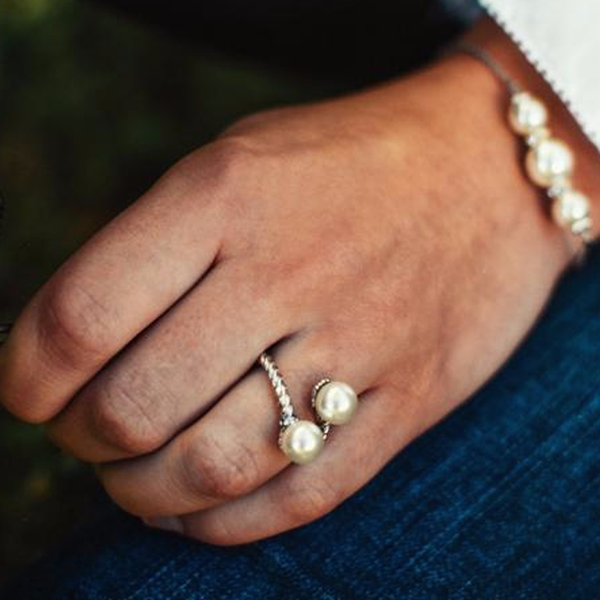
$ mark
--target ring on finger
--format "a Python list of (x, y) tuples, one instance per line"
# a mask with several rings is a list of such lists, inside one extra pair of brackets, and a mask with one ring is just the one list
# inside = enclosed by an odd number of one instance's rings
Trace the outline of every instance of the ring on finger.
[(312, 391), (312, 405), (317, 415), (318, 424), (309, 420), (301, 419), (296, 415), (288, 388), (274, 360), (266, 351), (260, 355), (259, 363), (266, 372), (277, 399), (280, 409), (280, 420), (279, 447), (294, 464), (307, 464), (316, 459), (323, 449), (325, 441), (332, 425), (341, 425), (349, 422), (355, 413), (358, 405), (358, 396), (351, 386), (346, 383), (325, 378), (316, 383)]

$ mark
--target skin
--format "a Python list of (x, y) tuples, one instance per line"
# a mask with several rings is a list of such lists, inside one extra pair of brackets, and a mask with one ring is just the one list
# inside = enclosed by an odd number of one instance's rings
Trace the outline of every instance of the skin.
[[(572, 256), (566, 235), (550, 221), (541, 193), (528, 182), (522, 171), (523, 148), (506, 126), (506, 91), (486, 68), (468, 56), (455, 53), (412, 75), (371, 90), (317, 104), (269, 111), (244, 119), (173, 167), (147, 193), (85, 244), (39, 291), (20, 316), (0, 356), (0, 396), (5, 407), (26, 422), (45, 423), (52, 439), (75, 456), (94, 463), (109, 494), (125, 509), (152, 524), (216, 544), (246, 543), (294, 528), (326, 514), (370, 480), (401, 449), (470, 396), (507, 360), (535, 321)], [(320, 459), (304, 467), (291, 466), (277, 447), (278, 410), (265, 373), (255, 366), (258, 355), (268, 347), (279, 364), (300, 415), (310, 417), (311, 386), (323, 376), (349, 382), (361, 396), (358, 414), (350, 424), (335, 428)], [(576, 184), (594, 198), (600, 189), (598, 157), (566, 111), (500, 30), (484, 20), (467, 35), (495, 54), (511, 73), (550, 104), (553, 130), (572, 145), (579, 160)]]

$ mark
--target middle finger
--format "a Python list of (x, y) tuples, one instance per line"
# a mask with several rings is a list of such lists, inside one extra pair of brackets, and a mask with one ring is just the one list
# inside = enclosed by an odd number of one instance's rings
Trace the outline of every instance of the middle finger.
[(232, 259), (219, 264), (186, 296), (137, 339), (77, 394), (66, 410), (49, 425), (49, 434), (62, 447), (79, 458), (91, 462), (105, 462), (146, 454), (162, 446), (180, 430), (204, 412), (251, 367), (257, 355), (266, 347), (293, 332), (291, 322), (281, 317), (275, 320), (269, 316), (276, 312), (277, 294), (260, 282), (260, 269), (252, 269), (246, 264)]

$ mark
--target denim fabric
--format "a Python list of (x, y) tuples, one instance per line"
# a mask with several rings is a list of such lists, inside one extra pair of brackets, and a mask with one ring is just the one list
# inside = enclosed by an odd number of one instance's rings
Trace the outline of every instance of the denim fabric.
[(596, 252), (584, 269), (569, 276), (560, 287), (547, 313), (515, 356), (487, 386), (460, 409), (405, 450), (363, 490), (325, 518), (306, 527), (260, 543), (230, 549), (213, 547), (149, 529), (113, 509), (76, 543), (39, 565), (3, 597), (7, 600), (315, 600), (419, 600), (432, 599), (589, 600), (600, 597), (600, 253)]

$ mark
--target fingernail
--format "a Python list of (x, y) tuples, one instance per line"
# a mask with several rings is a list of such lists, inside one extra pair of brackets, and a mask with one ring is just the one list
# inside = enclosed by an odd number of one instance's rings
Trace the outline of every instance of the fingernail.
[(181, 534), (183, 531), (183, 524), (180, 518), (174, 516), (170, 517), (145, 517), (141, 519), (148, 527)]

